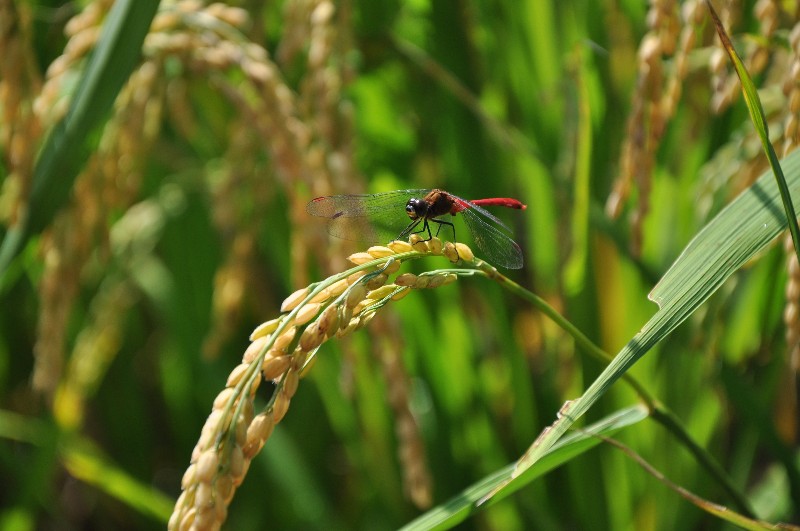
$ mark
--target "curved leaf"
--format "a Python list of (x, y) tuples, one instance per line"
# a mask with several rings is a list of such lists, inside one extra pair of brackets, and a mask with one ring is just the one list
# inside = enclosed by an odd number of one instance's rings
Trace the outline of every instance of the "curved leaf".
[[(659, 304), (659, 309), (636, 336), (631, 339), (581, 397), (564, 405), (557, 420), (544, 430), (517, 464), (511, 479), (521, 475), (546, 455), (548, 451), (573, 423), (587, 411), (605, 392), (618, 379), (651, 348), (677, 327), (717, 290), (728, 277), (769, 244), (787, 227), (786, 219), (781, 206), (781, 196), (770, 171), (766, 172), (752, 185), (729, 204), (697, 234), (651, 292), (649, 298)], [(800, 198), (800, 151), (795, 151), (785, 158), (782, 163), (787, 180), (788, 189), (795, 199)], [(486, 501), (505, 489), (510, 479), (480, 501)]]
[(143, 42), (159, 4), (158, 0), (118, 0), (112, 5), (96, 47), (93, 51), (65, 118), (58, 123), (49, 135), (35, 165), (27, 218), (7, 232), (0, 248), (0, 280), (4, 277), (9, 264), (26, 243), (28, 238), (42, 230), (53, 218), (58, 209), (65, 203), (78, 172), (92, 148), (87, 140), (96, 127), (100, 126), (122, 87), (139, 61)]
[(544, 474), (594, 447), (603, 441), (597, 435), (608, 437), (624, 428), (637, 423), (648, 417), (648, 411), (643, 406), (634, 406), (617, 412), (596, 423), (566, 437), (547, 451), (545, 457), (536, 466), (529, 469), (528, 473), (512, 482), (515, 465), (511, 464), (484, 478), (443, 504), (422, 515), (402, 528), (406, 531), (428, 529), (442, 529), (451, 528), (468, 517), (476, 508), (475, 503), (500, 485), (507, 484), (502, 493), (491, 501), (497, 502)]

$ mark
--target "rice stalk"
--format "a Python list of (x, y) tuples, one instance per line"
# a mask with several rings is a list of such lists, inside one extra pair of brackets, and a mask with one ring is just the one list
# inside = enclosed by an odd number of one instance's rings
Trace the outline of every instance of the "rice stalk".
[(41, 124), (32, 107), (28, 94), (39, 92), (42, 82), (34, 66), (35, 58), (30, 43), (30, 18), (24, 5), (18, 5), (10, 0), (1, 0), (0, 5), (0, 48), (5, 54), (0, 69), (0, 145), (7, 156), (4, 160), (6, 174), (0, 194), (0, 220), (9, 225), (16, 225), (24, 216), (24, 199), (29, 193), (38, 138), (41, 134)]
[[(236, 238), (223, 238), (227, 260), (217, 273), (214, 306), (217, 326), (209, 332), (205, 352), (211, 356), (229, 336), (244, 305), (244, 285), (257, 286), (260, 275), (254, 266), (257, 232), (240, 228), (261, 226), (271, 197), (264, 170), (256, 163), (265, 148), (271, 155), (271, 171), (295, 203), (304, 203), (308, 198), (298, 192), (297, 181), (327, 182), (329, 161), (334, 160), (342, 171), (350, 172), (353, 165), (348, 147), (335, 157), (325, 149), (313, 158), (312, 138), (321, 136), (315, 123), (331, 122), (333, 113), (342, 116), (329, 130), (339, 131), (341, 145), (349, 146), (352, 127), (338, 127), (351, 119), (337, 110), (331, 89), (343, 86), (327, 63), (340, 52), (329, 49), (333, 44), (331, 3), (321, 2), (315, 16), (319, 55), (314, 65), (326, 82), (306, 83), (316, 91), (302, 101), (311, 101), (324, 93), (330, 100), (309, 110), (310, 116), (300, 116), (303, 109), (264, 48), (249, 41), (243, 32), (249, 22), (246, 10), (217, 3), (206, 6), (191, 0), (163, 3), (143, 46), (144, 60), (120, 96), (99, 148), (76, 181), (74, 198), (40, 242), (45, 269), (39, 292), (42, 301), (35, 353), (34, 387), (51, 396), (61, 378), (66, 354), (66, 329), (76, 297), (95, 277), (85, 275), (89, 264), (96, 273), (109, 258), (107, 218), (128, 208), (138, 193), (141, 169), (137, 161), (145, 160), (161, 130), (161, 115), (168, 111), (170, 120), (187, 139), (195, 136), (198, 121), (187, 94), (193, 79), (211, 80), (242, 115), (232, 127), (233, 139), (224, 159), (229, 170), (217, 173), (222, 179), (214, 185), (215, 220), (220, 234), (240, 233)], [(69, 97), (67, 81), (79, 70), (98, 37), (110, 2), (93, 2), (69, 21), (64, 31), (69, 39), (62, 55), (51, 64), (41, 90), (31, 104), (37, 122), (52, 125), (65, 114)], [(27, 171), (21, 170), (6, 181), (5, 203), (11, 204), (24, 194)], [(168, 63), (177, 59), (184, 67), (181, 77), (167, 73)], [(293, 251), (297, 271), (306, 271), (304, 256)], [(244, 73), (244, 82), (230, 83), (231, 69)], [(14, 152), (28, 154), (29, 164), (38, 146), (32, 141), (29, 148)], [(8, 106), (13, 110), (14, 94), (6, 91)], [(332, 133), (317, 145), (329, 146)], [(9, 87), (25, 86), (17, 80), (9, 83)], [(9, 209), (7, 218), (13, 218), (14, 207)], [(253, 127), (263, 134), (252, 135)]]
[(668, 118), (667, 113), (675, 104), (663, 105), (664, 100), (670, 103), (676, 89), (672, 87), (673, 93), (664, 94), (665, 58), (671, 57), (675, 52), (678, 39), (678, 4), (671, 0), (655, 0), (650, 3), (650, 9), (647, 16), (649, 30), (640, 43), (638, 54), (638, 74), (631, 113), (627, 123), (627, 134), (621, 151), (620, 174), (606, 203), (607, 213), (614, 218), (620, 215), (624, 200), (628, 197), (632, 184), (638, 188), (638, 202), (631, 214), (631, 251), (634, 256), (639, 256), (641, 252), (643, 223), (649, 209), (651, 181), (657, 148), (664, 134)]
[[(784, 247), (786, 258), (787, 279), (785, 289), (785, 302), (783, 314), (789, 374), (795, 376), (786, 381), (783, 386), (786, 391), (787, 399), (782, 401), (787, 412), (779, 416), (788, 422), (780, 424), (780, 429), (786, 440), (792, 440), (800, 429), (797, 412), (799, 407), (797, 377), (800, 373), (800, 265), (793, 247), (791, 235), (787, 234)], [(788, 104), (788, 111), (784, 122), (783, 143), (783, 157), (797, 147), (800, 137), (798, 126), (800, 119), (800, 23), (797, 23), (789, 34), (789, 42), (794, 53), (786, 77), (783, 88)]]
[[(641, 225), (647, 213), (650, 191), (649, 180), (668, 121), (675, 113), (682, 94), (681, 82), (705, 69), (710, 75), (711, 94), (708, 104), (712, 111), (720, 114), (738, 98), (739, 88), (738, 79), (730, 67), (725, 51), (705, 35), (699, 33), (698, 29), (708, 16), (705, 2), (692, 0), (681, 4), (678, 20), (676, 2), (652, 0), (648, 14), (648, 31), (639, 43), (638, 73), (619, 164), (619, 173), (606, 202), (606, 212), (614, 218), (621, 214), (630, 196), (636, 197), (637, 203), (631, 214), (632, 251), (635, 256), (641, 244)], [(758, 73), (768, 69), (764, 77), (766, 85), (775, 84), (776, 79), (783, 79), (791, 71), (786, 66), (786, 54), (782, 47), (774, 45), (771, 40), (781, 28), (782, 21), (795, 18), (783, 16), (780, 4), (771, 0), (760, 0), (754, 7), (754, 14), (761, 26), (758, 38), (738, 40), (737, 44), (750, 73)], [(739, 161), (729, 163), (731, 176), (737, 176), (741, 189), (751, 182), (763, 171), (760, 150), (730, 148)], [(720, 17), (726, 27), (733, 28), (741, 17), (740, 4), (727, 2), (718, 5)], [(775, 105), (776, 115), (786, 117), (785, 106)], [(789, 122), (786, 129), (789, 134), (796, 134), (796, 126)], [(726, 153), (717, 152), (722, 159), (732, 155), (724, 148)], [(734, 138), (733, 143), (742, 144), (741, 138)], [(707, 42), (698, 42), (704, 36)]]
[[(356, 266), (299, 290), (286, 297), (281, 307), (281, 315), (258, 326), (250, 336), (252, 342), (243, 355), (242, 363), (233, 369), (224, 388), (215, 400), (183, 478), (182, 491), (169, 522), (169, 529), (219, 529), (226, 519), (228, 508), (237, 488), (243, 481), (252, 460), (264, 446), (275, 426), (284, 418), (300, 381), (310, 370), (321, 345), (333, 337), (342, 338), (367, 325), (384, 306), (405, 296), (413, 289), (435, 288), (456, 281), (457, 273), (434, 271), (417, 275), (407, 273), (398, 275), (393, 283), (388, 281), (402, 261), (429, 255), (444, 255), (471, 262), (474, 258), (468, 246), (442, 242), (436, 238), (426, 242), (414, 234), (409, 242), (396, 241), (384, 246), (377, 246), (348, 257)], [(405, 413), (398, 421), (398, 430), (403, 430), (402, 443), (403, 460), (407, 467), (407, 489), (417, 504), (430, 503), (426, 468), (420, 466), (421, 445), (412, 432), (413, 419)], [(261, 411), (255, 413), (255, 393), (264, 380), (275, 384), (271, 397)], [(392, 402), (396, 404), (407, 395), (395, 382)], [(387, 373), (394, 375), (397, 371), (396, 361), (385, 360)]]
[[(102, 274), (111, 257), (108, 219), (130, 208), (139, 191), (142, 169), (140, 163), (145, 153), (149, 152), (155, 139), (162, 110), (161, 99), (152, 95), (159, 93), (159, 76), (152, 63), (144, 63), (134, 74), (119, 96), (115, 113), (105, 129), (98, 148), (91, 156), (75, 181), (72, 200), (67, 207), (57, 214), (56, 221), (43, 235), (40, 245), (45, 267), (39, 289), (41, 306), (38, 322), (37, 342), (34, 347), (35, 364), (33, 376), (33, 388), (51, 397), (61, 378), (65, 355), (65, 334), (76, 296), (83, 287)], [(77, 35), (92, 31), (89, 26), (83, 28)], [(52, 77), (47, 83), (58, 83)], [(88, 22), (83, 16), (81, 23)]]
[[(410, 380), (402, 360), (403, 342), (393, 332), (399, 325), (397, 318), (392, 314), (387, 312), (374, 319), (370, 334), (373, 338), (372, 343), (375, 356), (380, 362), (380, 366), (388, 388), (387, 392), (389, 405), (392, 410), (395, 421), (395, 431), (398, 442), (398, 458), (402, 471), (403, 489), (407, 497), (420, 509), (428, 509), (432, 502), (432, 477), (426, 461), (426, 452), (418, 424), (410, 408)], [(378, 300), (387, 294), (393, 286), (387, 285), (383, 294), (378, 289), (367, 296)]]

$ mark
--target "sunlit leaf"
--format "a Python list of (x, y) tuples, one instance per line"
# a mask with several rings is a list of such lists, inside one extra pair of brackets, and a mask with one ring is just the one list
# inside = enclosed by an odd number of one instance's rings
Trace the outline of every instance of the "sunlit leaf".
[(619, 411), (586, 428), (565, 437), (546, 452), (541, 461), (527, 471), (526, 475), (513, 482), (514, 464), (503, 468), (491, 475), (484, 478), (445, 503), (429, 511), (402, 528), (407, 531), (429, 529), (446, 529), (454, 526), (465, 519), (476, 510), (476, 503), (500, 485), (505, 485), (501, 493), (491, 500), (496, 502), (511, 494), (528, 483), (593, 448), (602, 441), (594, 435), (610, 436), (622, 429), (638, 423), (647, 418), (648, 414), (646, 409), (639, 405)]
[(4, 238), (0, 252), (0, 279), (4, 276), (10, 262), (20, 251), (29, 237), (42, 230), (66, 201), (78, 172), (90, 152), (90, 137), (106, 116), (118, 94), (140, 57), (142, 43), (158, 7), (158, 0), (118, 0), (112, 7), (105, 22), (101, 36), (90, 58), (65, 118), (58, 123), (48, 137), (35, 165), (29, 204), (29, 217), (19, 225), (11, 228)]
[[(708, 223), (687, 246), (649, 295), (659, 306), (659, 310), (627, 344), (581, 397), (564, 405), (558, 419), (543, 432), (518, 463), (512, 477), (517, 478), (539, 461), (572, 424), (579, 418), (639, 359), (688, 317), (719, 288), (726, 279), (771, 242), (786, 228), (786, 219), (781, 209), (780, 194), (769, 171), (762, 175), (754, 184), (741, 194)], [(783, 160), (789, 189), (795, 197), (800, 197), (800, 153), (794, 152)], [(504, 489), (505, 485), (498, 488), (489, 498)]]
[(757, 89), (744, 64), (735, 49), (711, 2), (707, 0), (710, 13), (721, 41), (733, 64), (741, 83), (745, 101), (757, 133), (761, 141), (763, 149), (768, 159), (781, 193), (781, 197), (797, 255), (800, 260), (800, 230), (798, 226), (794, 206), (778, 158), (770, 141), (767, 121)]

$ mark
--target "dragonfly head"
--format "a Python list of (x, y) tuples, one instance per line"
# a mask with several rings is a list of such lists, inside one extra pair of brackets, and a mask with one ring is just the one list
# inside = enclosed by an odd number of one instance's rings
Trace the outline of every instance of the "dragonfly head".
[(410, 219), (415, 220), (425, 216), (427, 209), (428, 205), (423, 199), (415, 198), (411, 198), (407, 203), (405, 208), (406, 212)]

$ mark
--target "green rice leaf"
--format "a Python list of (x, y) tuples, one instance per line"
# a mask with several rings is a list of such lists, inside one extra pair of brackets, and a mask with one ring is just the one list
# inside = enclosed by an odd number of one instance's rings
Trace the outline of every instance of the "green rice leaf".
[(571, 433), (547, 451), (540, 462), (536, 466), (529, 469), (524, 476), (512, 481), (515, 465), (509, 465), (476, 483), (448, 501), (422, 515), (402, 528), (407, 531), (451, 528), (466, 519), (476, 508), (476, 502), (494, 490), (498, 485), (507, 484), (502, 493), (492, 500), (492, 503), (499, 501), (528, 483), (589, 450), (603, 441), (595, 435), (608, 437), (624, 428), (640, 422), (648, 417), (647, 409), (639, 405), (619, 411), (578, 432)]
[(711, 2), (707, 0), (708, 7), (720, 39), (733, 64), (741, 83), (744, 97), (749, 113), (775, 176), (780, 191), (784, 209), (789, 222), (789, 227), (797, 256), (800, 261), (800, 233), (791, 197), (777, 156), (769, 140), (768, 125), (757, 89), (727, 34)]
[(35, 165), (27, 218), (7, 232), (0, 248), (0, 278), (4, 277), (9, 264), (24, 246), (29, 237), (41, 231), (52, 219), (67, 199), (75, 179), (92, 148), (90, 137), (97, 141), (96, 129), (101, 126), (119, 92), (140, 59), (142, 43), (160, 3), (156, 0), (119, 0), (111, 7), (96, 47), (92, 53), (65, 118), (57, 124), (48, 137)]
[[(781, 208), (780, 193), (769, 170), (727, 206), (698, 233), (651, 292), (648, 297), (659, 305), (659, 309), (637, 334), (631, 339), (581, 397), (564, 405), (557, 420), (544, 430), (518, 463), (512, 475), (512, 479), (525, 475), (532, 466), (541, 460), (574, 422), (579, 418), (640, 358), (687, 318), (719, 288), (727, 278), (768, 245), (786, 228), (786, 218)], [(788, 189), (795, 198), (800, 197), (800, 152), (795, 151), (784, 159)], [(509, 480), (480, 501), (487, 501), (511, 485)]]
[(166, 523), (172, 510), (173, 500), (153, 487), (138, 480), (120, 468), (103, 455), (90, 439), (77, 435), (63, 433), (52, 423), (6, 410), (0, 410), (0, 438), (34, 445), (41, 452), (46, 452), (50, 448), (57, 449), (59, 456), (68, 472), (74, 477), (121, 501), (139, 512), (159, 521)]
[(102, 491), (135, 509), (140, 513), (151, 517), (166, 524), (173, 507), (173, 500), (151, 486), (143, 483), (130, 475), (103, 456), (88, 439), (68, 438), (61, 450), (66, 469), (76, 478)]

